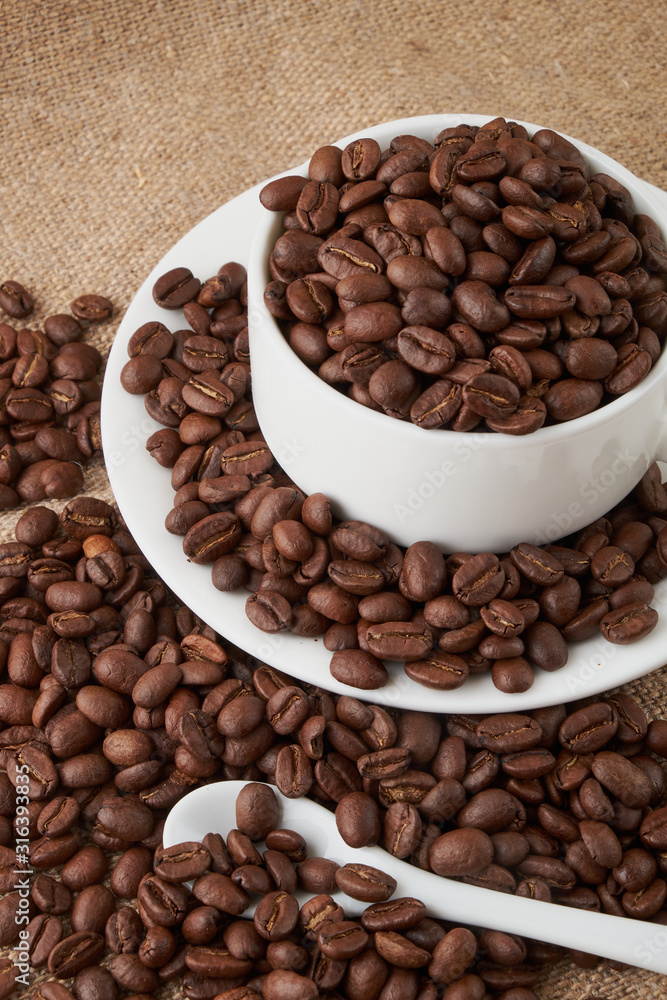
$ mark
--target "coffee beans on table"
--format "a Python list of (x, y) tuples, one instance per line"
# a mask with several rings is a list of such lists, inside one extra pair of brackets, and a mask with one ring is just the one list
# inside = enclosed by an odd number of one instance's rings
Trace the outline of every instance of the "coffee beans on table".
[[(229, 988), (220, 955), (260, 963), (255, 975), (288, 970), (316, 982), (325, 961), (343, 962), (342, 994), (356, 999), (357, 957), (344, 957), (348, 928), (326, 930), (317, 961), (302, 958), (328, 924), (345, 922), (345, 914), (326, 900), (338, 886), (375, 895), (360, 924), (375, 951), (359, 968), (422, 969), (438, 984), (480, 976), (489, 991), (533, 987), (540, 963), (560, 950), (528, 942), (516, 959), (516, 940), (452, 930), (426, 918), (418, 901), (392, 900), (391, 885), (379, 870), (361, 872), (352, 855), (346, 865), (307, 856), (307, 845), (296, 831), (278, 830), (270, 782), (288, 796), (310, 795), (335, 813), (340, 833), (352, 848), (374, 843), (415, 865), (498, 890), (660, 923), (664, 917), (665, 780), (661, 764), (667, 757), (667, 722), (649, 719), (628, 695), (610, 695), (600, 701), (485, 718), (387, 710), (301, 684), (221, 643), (216, 634), (171, 598), (136, 547), (113, 508), (94, 497), (80, 497), (67, 503), (58, 522), (32, 507), (17, 523), (15, 533), (24, 558), (0, 579), (0, 663), (0, 891), (5, 892), (0, 929), (9, 947), (15, 942), (16, 870), (23, 870), (30, 886), (28, 937), (32, 966), (50, 979), (35, 995), (58, 997), (68, 982), (106, 989), (95, 972), (104, 948), (116, 956), (107, 967), (116, 986), (138, 992), (178, 978), (186, 997), (213, 996)], [(224, 840), (214, 831), (198, 843), (163, 850), (161, 831), (166, 811), (189, 790), (217, 778), (253, 781), (239, 801), (238, 829)], [(289, 936), (275, 941), (236, 923), (252, 894), (261, 894)], [(291, 897), (296, 885), (315, 895), (293, 925)], [(51, 584), (40, 576), (53, 570), (72, 590), (56, 589), (59, 613), (49, 607)], [(147, 676), (158, 676), (160, 702), (134, 696)], [(101, 555), (118, 555), (112, 580), (97, 575)], [(13, 824), (18, 790), (26, 787), (21, 826)], [(349, 543), (358, 555), (374, 538), (363, 535)], [(68, 592), (77, 606), (86, 593), (86, 610), (66, 607)], [(303, 505), (309, 518), (324, 509), (316, 502)], [(354, 920), (349, 940), (363, 940)], [(516, 972), (502, 971), (511, 952)], [(162, 687), (161, 664), (173, 680)], [(194, 899), (182, 885), (194, 879)]]
[[(152, 943), (164, 940), (173, 954), (176, 935), (185, 939), (183, 984), (186, 996), (196, 996), (192, 973), (198, 974), (201, 985), (210, 984), (208, 995), (229, 1000), (257, 997), (317, 998), (324, 991), (352, 1000), (383, 995), (437, 997), (441, 986), (456, 990), (462, 997), (489, 996), (520, 988), (522, 1000), (531, 1000), (541, 967), (558, 957), (559, 949), (541, 946), (532, 953), (530, 943), (504, 932), (476, 930), (444, 924), (427, 916), (423, 902), (411, 897), (386, 899), (396, 887), (392, 879), (376, 869), (365, 869), (360, 865), (335, 866), (337, 883), (351, 897), (361, 899), (382, 885), (382, 898), (370, 903), (358, 919), (346, 919), (344, 910), (326, 891), (317, 894), (300, 905), (292, 892), (307, 887), (300, 873), (304, 872), (306, 843), (301, 844), (297, 867), (289, 845), (300, 837), (290, 830), (273, 829), (266, 835), (257, 830), (251, 804), (258, 798), (275, 817), (278, 806), (269, 785), (247, 784), (236, 803), (239, 828), (228, 833), (227, 848), (244, 836), (257, 855), (258, 870), (270, 869), (279, 857), (286, 871), (293, 872), (292, 891), (274, 890), (272, 880), (254, 893), (260, 896), (252, 919), (222, 896), (216, 897), (217, 908), (201, 901), (210, 893), (208, 879), (227, 878), (216, 873), (216, 862), (203, 845), (217, 838), (218, 850), (226, 845), (220, 834), (208, 834), (202, 843), (177, 844), (167, 850), (172, 857), (200, 857), (188, 915), (176, 926), (159, 921), (148, 928), (138, 950), (139, 962), (126, 967), (131, 974), (127, 984), (120, 973), (119, 959), (133, 957), (125, 952), (113, 960), (109, 968), (115, 981), (132, 989), (138, 985), (140, 964), (160, 970), (157, 954), (152, 961)], [(192, 865), (168, 873), (172, 889), (187, 896), (184, 883), (196, 875)], [(229, 869), (233, 880), (240, 879), (247, 865)], [(262, 851), (260, 841), (271, 838), (276, 847)], [(312, 865), (334, 865), (323, 858), (311, 857)], [(156, 864), (162, 865), (165, 852), (157, 851)], [(241, 905), (251, 903), (246, 895)]]
[(523, 126), (499, 117), (479, 127), (464, 124), (444, 129), (430, 142), (412, 135), (396, 136), (385, 151), (371, 137), (354, 140), (343, 150), (330, 146), (314, 152), (306, 178), (288, 176), (269, 182), (259, 194), (263, 207), (283, 214), (283, 227), (269, 258), (270, 280), (263, 299), (297, 355), (326, 382), (365, 406), (428, 429), (485, 430), (523, 436), (546, 424), (574, 420), (639, 385), (659, 356), (667, 329), (666, 247), (655, 221), (635, 211), (629, 191), (607, 173), (591, 173), (578, 147), (550, 129), (539, 129), (531, 138)]
[[(102, 364), (101, 354), (92, 345), (82, 342), (87, 323), (105, 322), (112, 314), (113, 304), (102, 295), (83, 295), (71, 303), (72, 314), (47, 315), (42, 329), (31, 329), (0, 322), (0, 510), (13, 508), (25, 501), (67, 498), (81, 491), (83, 485), (82, 466), (101, 451), (99, 416), (101, 387), (96, 377)], [(6, 281), (0, 287), (0, 308), (12, 321), (25, 319), (33, 313), (34, 303), (28, 291), (15, 281)]]

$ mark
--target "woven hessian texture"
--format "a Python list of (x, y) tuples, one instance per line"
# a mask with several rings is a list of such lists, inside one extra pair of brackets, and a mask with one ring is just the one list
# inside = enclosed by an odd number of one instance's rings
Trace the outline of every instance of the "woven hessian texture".
[[(367, 125), (410, 115), (456, 111), (520, 118), (545, 124), (593, 144), (651, 182), (667, 187), (664, 42), (660, 3), (637, 0), (630, 6), (605, 0), (452, 0), (412, 4), (374, 0), (248, 0), (153, 0), (136, 3), (129, 0), (0, 0), (1, 67), (0, 72), (0, 279), (18, 279), (35, 294), (38, 310), (32, 325), (51, 312), (65, 311), (73, 297), (90, 291), (110, 296), (117, 308), (112, 322), (91, 330), (87, 338), (106, 354), (117, 324), (144, 277), (177, 239), (222, 203), (258, 181), (304, 160), (314, 148)], [(564, 960), (546, 974), (539, 988), (544, 1000), (659, 998), (665, 996), (665, 978), (643, 971), (583, 970)], [(630, 686), (652, 717), (667, 711), (662, 672)], [(86, 492), (112, 498), (100, 460), (86, 471)], [(0, 540), (10, 539), (16, 515), (1, 514)], [(159, 996), (182, 997), (180, 986), (170, 983)]]

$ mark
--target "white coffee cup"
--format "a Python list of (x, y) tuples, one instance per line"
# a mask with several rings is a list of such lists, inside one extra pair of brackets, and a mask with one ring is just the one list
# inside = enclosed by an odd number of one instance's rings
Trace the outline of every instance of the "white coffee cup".
[[(339, 517), (365, 520), (385, 530), (396, 543), (407, 545), (424, 538), (436, 542), (446, 551), (506, 551), (523, 539), (542, 545), (578, 530), (605, 513), (629, 493), (655, 459), (667, 459), (667, 351), (663, 353), (647, 377), (636, 388), (603, 407), (573, 421), (546, 427), (522, 438), (485, 431), (462, 433), (444, 430), (428, 431), (361, 406), (324, 382), (297, 357), (264, 304), (263, 291), (270, 278), (267, 262), (280, 229), (280, 217), (264, 209), (251, 251), (248, 273), (250, 346), (254, 403), (262, 433), (279, 463), (302, 491), (327, 493)], [(651, 187), (605, 154), (572, 138), (593, 172), (606, 172), (630, 190), (636, 211), (650, 215), (666, 234), (667, 209)], [(335, 143), (342, 148), (354, 139), (370, 135), (385, 149), (395, 135), (412, 134), (432, 140), (441, 129), (463, 123), (482, 125), (493, 116), (450, 114), (403, 119), (371, 127)], [(522, 121), (531, 136), (541, 126)], [(307, 162), (289, 173), (307, 175)]]

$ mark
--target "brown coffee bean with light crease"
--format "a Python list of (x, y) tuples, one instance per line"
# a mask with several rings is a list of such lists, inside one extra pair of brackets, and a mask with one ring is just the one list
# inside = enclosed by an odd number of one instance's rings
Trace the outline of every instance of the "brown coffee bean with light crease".
[(143, 926), (140, 918), (136, 910), (129, 906), (123, 906), (108, 918), (105, 931), (108, 947), (116, 954), (123, 952), (137, 952), (143, 936)]
[(365, 948), (369, 940), (369, 936), (362, 926), (355, 921), (347, 920), (341, 920), (326, 923), (319, 932), (317, 939), (319, 950), (330, 959), (346, 961), (361, 953)]
[(450, 340), (443, 334), (426, 326), (406, 326), (399, 332), (397, 343), (399, 352), (404, 361), (412, 367), (430, 375), (442, 375), (451, 368), (455, 360), (455, 349)]
[(261, 900), (257, 906), (254, 917), (254, 925), (260, 936), (266, 940), (275, 941), (287, 938), (297, 925), (299, 914), (299, 905), (295, 897), (279, 889), (278, 891), (266, 894)]
[(7, 280), (0, 284), (0, 308), (9, 316), (16, 319), (22, 319), (30, 315), (34, 308), (34, 303), (32, 297), (22, 284), (13, 280)]
[(113, 315), (113, 305), (111, 301), (105, 297), (97, 294), (85, 294), (79, 296), (70, 303), (70, 308), (74, 316), (79, 319), (92, 323), (98, 323), (108, 320)]
[(558, 736), (561, 743), (565, 748), (579, 755), (599, 752), (614, 736), (618, 727), (618, 717), (613, 706), (601, 702), (591, 704), (568, 715), (560, 727)]
[(488, 748), (500, 753), (514, 753), (518, 751), (531, 749), (540, 743), (542, 736), (542, 730), (538, 723), (529, 716), (516, 714), (499, 714), (485, 719), (477, 726), (476, 733), (480, 746)]
[(48, 868), (65, 863), (79, 848), (79, 839), (74, 831), (70, 831), (58, 837), (50, 838), (41, 838), (31, 843), (30, 852), (30, 862), (33, 867), (40, 868)]
[(608, 641), (618, 644), (625, 644), (636, 641), (647, 635), (656, 627), (658, 620), (658, 613), (643, 602), (634, 602), (609, 612), (600, 619), (600, 630), (602, 634)]
[(186, 842), (167, 848), (158, 849), (155, 856), (154, 869), (157, 875), (166, 881), (175, 882), (182, 882), (199, 877), (210, 867), (211, 857), (207, 850), (200, 844), (195, 842)]
[(427, 429), (431, 429), (443, 426), (451, 421), (461, 407), (462, 399), (461, 387), (448, 379), (443, 379), (434, 383), (422, 392), (413, 403), (410, 410), (410, 419), (416, 424)]
[(271, 633), (283, 631), (289, 627), (293, 616), (292, 609), (288, 601), (277, 591), (266, 589), (248, 598), (245, 606), (246, 614), (252, 624), (262, 631)]
[(432, 644), (432, 637), (427, 627), (414, 624), (410, 622), (384, 622), (377, 624), (370, 625), (367, 631), (366, 638), (370, 652), (379, 659), (385, 659), (407, 661), (420, 660), (430, 651)]
[(46, 964), (50, 952), (61, 939), (63, 935), (63, 927), (62, 922), (57, 916), (40, 914), (32, 919), (25, 927), (29, 947), (30, 963), (33, 967), (38, 968)]
[(305, 902), (301, 908), (299, 915), (299, 925), (307, 938), (312, 941), (316, 940), (320, 931), (326, 924), (342, 920), (344, 916), (342, 908), (328, 894), (318, 894)]
[(62, 939), (50, 952), (48, 962), (48, 969), (50, 973), (60, 979), (66, 979), (78, 973), (83, 969), (93, 965), (97, 965), (104, 954), (105, 946), (104, 938), (98, 934), (90, 932), (78, 932)]
[(563, 575), (563, 566), (555, 556), (536, 546), (523, 542), (510, 551), (510, 558), (521, 574), (531, 581), (541, 586), (549, 586), (558, 582)]
[(201, 286), (199, 280), (193, 277), (192, 273), (188, 268), (178, 267), (162, 275), (155, 283), (153, 287), (153, 298), (157, 305), (167, 309), (177, 309), (196, 298)]
[(348, 863), (336, 871), (335, 878), (337, 887), (353, 898), (371, 903), (389, 899), (396, 889), (396, 882), (392, 877), (381, 871), (370, 866), (353, 863)]
[(402, 802), (392, 802), (388, 806), (383, 823), (383, 846), (394, 856), (403, 859), (409, 856), (417, 849), (422, 833), (422, 821), (419, 812), (414, 804)]
[(281, 793), (288, 798), (297, 798), (307, 794), (311, 789), (313, 782), (313, 772), (309, 757), (303, 748), (297, 744), (292, 744), (281, 749), (276, 757), (275, 776), (276, 784)]
[(505, 573), (497, 557), (491, 553), (483, 553), (467, 558), (456, 571), (452, 579), (452, 589), (455, 595), (464, 605), (481, 606), (498, 596), (505, 583)]
[(520, 395), (519, 389), (515, 383), (503, 375), (487, 372), (483, 372), (467, 380), (463, 386), (462, 394), (464, 403), (478, 415), (487, 418), (495, 419), (508, 417), (512, 415), (518, 406)]

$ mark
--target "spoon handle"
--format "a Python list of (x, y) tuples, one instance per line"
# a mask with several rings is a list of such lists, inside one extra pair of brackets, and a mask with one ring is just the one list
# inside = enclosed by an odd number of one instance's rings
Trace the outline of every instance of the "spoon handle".
[[(380, 847), (351, 848), (340, 838), (333, 813), (307, 798), (289, 799), (273, 788), (281, 810), (279, 825), (299, 832), (307, 842), (309, 855), (326, 857), (340, 864), (359, 862), (379, 869), (392, 876), (397, 882), (395, 897), (412, 896), (423, 901), (432, 917), (479, 927), (495, 929), (612, 959), (667, 975), (667, 927), (658, 924), (527, 899), (458, 882), (422, 870), (394, 857)], [(168, 814), (163, 837), (165, 847), (191, 840), (200, 841), (207, 832), (219, 833), (224, 837), (236, 826), (235, 805), (237, 795), (247, 782), (224, 781), (198, 788), (181, 799)], [(336, 892), (334, 897), (350, 916), (359, 916), (367, 904)], [(295, 893), (301, 905), (308, 896), (304, 893)], [(249, 916), (254, 910), (254, 903), (245, 913)]]

